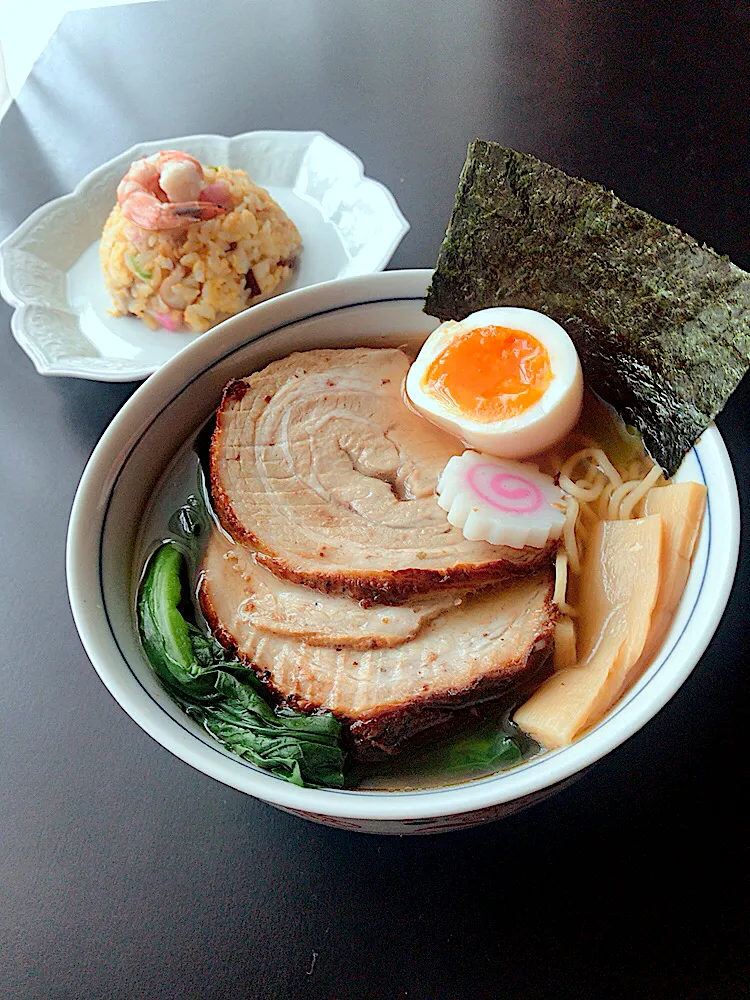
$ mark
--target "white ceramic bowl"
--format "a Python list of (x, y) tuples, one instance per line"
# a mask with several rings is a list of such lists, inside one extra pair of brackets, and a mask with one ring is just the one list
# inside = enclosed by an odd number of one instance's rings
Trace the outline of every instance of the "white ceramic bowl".
[(263, 772), (226, 751), (181, 712), (162, 690), (141, 653), (133, 621), (132, 558), (142, 510), (172, 455), (215, 409), (224, 384), (296, 349), (338, 345), (396, 343), (406, 332), (428, 334), (438, 322), (421, 311), (430, 271), (416, 270), (380, 273), (296, 291), (260, 305), (224, 323), (214, 336), (196, 340), (149, 378), (122, 409), (99, 442), (84, 473), (73, 506), (68, 537), (67, 574), (73, 614), (84, 645), (103, 682), (127, 713), (159, 743), (198, 770), (289, 812), (333, 826), (379, 833), (424, 833), (473, 825), (506, 815), (547, 796), (630, 737), (660, 710), (694, 668), (720, 621), (734, 578), (739, 542), (739, 507), (731, 464), (718, 431), (712, 425), (685, 460), (677, 478), (704, 481), (708, 487), (709, 504), (686, 592), (667, 638), (653, 665), (599, 725), (568, 747), (539, 756), (507, 772), (456, 786), (412, 792), (368, 792), (299, 788)]

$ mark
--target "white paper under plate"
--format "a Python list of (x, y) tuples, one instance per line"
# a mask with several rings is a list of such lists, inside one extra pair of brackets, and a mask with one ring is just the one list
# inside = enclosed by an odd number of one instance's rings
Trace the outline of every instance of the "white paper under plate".
[(138, 318), (109, 316), (110, 302), (103, 283), (98, 256), (99, 235), (115, 200), (116, 186), (132, 160), (165, 148), (181, 148), (204, 162), (244, 169), (255, 182), (266, 188), (298, 226), (304, 245), (300, 268), (280, 291), (287, 291), (343, 277), (373, 273), (384, 268), (409, 227), (392, 194), (382, 184), (364, 176), (363, 165), (353, 153), (320, 132), (265, 131), (229, 137), (206, 135), (173, 138), (138, 144), (90, 173), (72, 193), (43, 205), (0, 244), (0, 293), (15, 309), (11, 322), (13, 334), (40, 374), (76, 377), (102, 381), (142, 380), (200, 334), (151, 331)]

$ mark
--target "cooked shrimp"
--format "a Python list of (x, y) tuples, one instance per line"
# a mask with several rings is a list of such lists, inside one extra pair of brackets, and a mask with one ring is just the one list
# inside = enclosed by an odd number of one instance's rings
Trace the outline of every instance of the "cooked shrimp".
[(213, 190), (209, 191), (212, 200), (199, 200), (206, 187), (201, 164), (186, 153), (175, 150), (168, 150), (134, 161), (118, 186), (117, 199), (123, 214), (133, 223), (143, 229), (153, 231), (184, 228), (194, 222), (209, 220), (223, 213), (228, 206), (217, 204)]
[(211, 202), (227, 210), (233, 209), (233, 200), (228, 187), (224, 182), (219, 181), (211, 184), (204, 188), (201, 193), (202, 200)]

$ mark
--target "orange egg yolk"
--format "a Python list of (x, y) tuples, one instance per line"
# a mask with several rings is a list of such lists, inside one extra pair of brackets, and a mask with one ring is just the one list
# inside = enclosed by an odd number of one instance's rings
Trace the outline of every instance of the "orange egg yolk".
[(495, 422), (517, 416), (537, 402), (549, 386), (552, 376), (548, 351), (536, 338), (526, 332), (498, 326), (489, 326), (474, 329), (456, 338), (430, 363), (421, 385), (428, 394), (473, 420), (483, 423)]

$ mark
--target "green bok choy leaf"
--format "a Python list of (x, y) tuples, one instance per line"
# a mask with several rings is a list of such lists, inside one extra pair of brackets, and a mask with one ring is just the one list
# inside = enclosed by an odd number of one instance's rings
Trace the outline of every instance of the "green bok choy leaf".
[(286, 708), (274, 708), (267, 701), (264, 690), (252, 670), (233, 657), (216, 641), (187, 620), (180, 610), (183, 593), (181, 578), (185, 568), (185, 558), (173, 542), (163, 542), (149, 561), (138, 598), (138, 621), (143, 648), (153, 669), (170, 694), (186, 713), (229, 750), (277, 776), (296, 784), (320, 787), (342, 787), (344, 783), (345, 752), (342, 745), (342, 726), (330, 713), (305, 715)]

